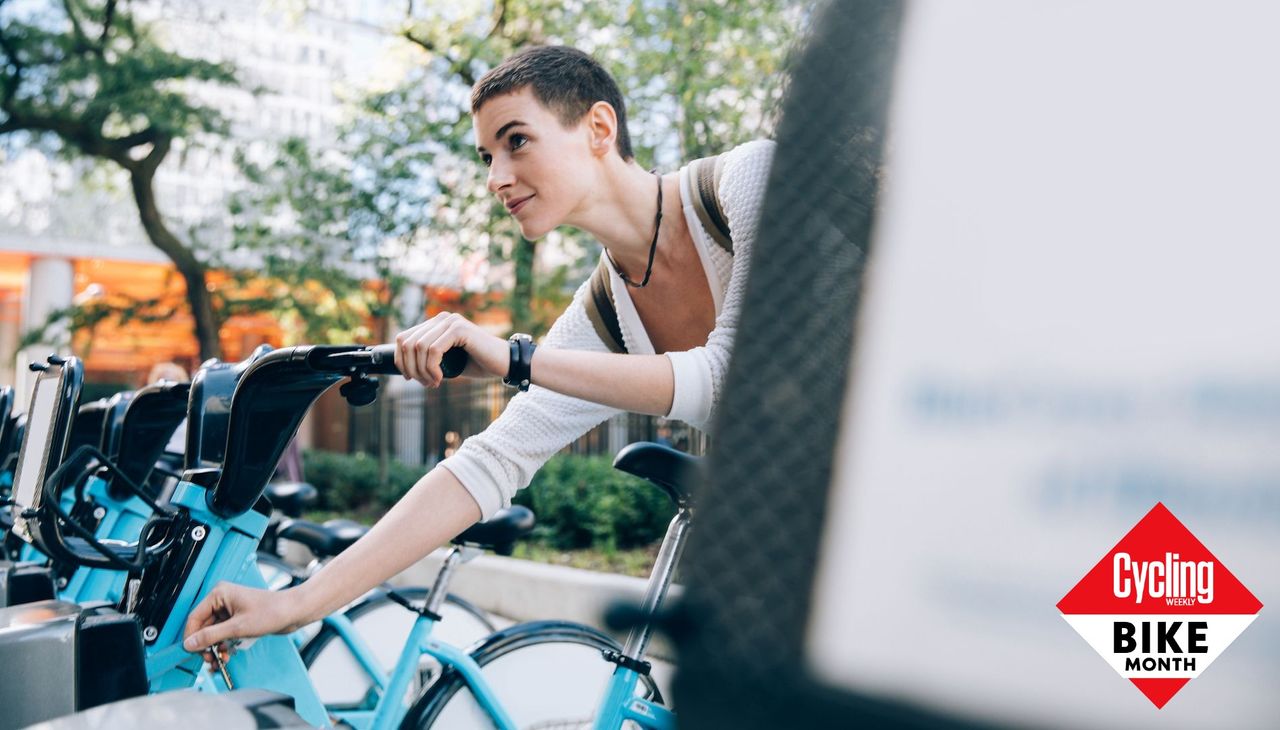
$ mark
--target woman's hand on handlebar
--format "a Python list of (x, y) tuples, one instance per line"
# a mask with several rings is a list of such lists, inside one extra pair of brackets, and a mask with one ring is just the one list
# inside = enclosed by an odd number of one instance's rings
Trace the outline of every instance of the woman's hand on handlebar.
[(416, 380), (429, 387), (437, 387), (444, 379), (440, 364), (445, 353), (455, 346), (464, 348), (470, 358), (463, 375), (474, 376), (505, 376), (509, 365), (509, 345), (506, 341), (485, 331), (459, 314), (443, 312), (428, 320), (400, 333), (396, 338), (395, 364), (406, 378)]
[(184, 648), (190, 652), (201, 651), (221, 642), (241, 638), (252, 638), (270, 634), (291, 632), (305, 623), (296, 612), (300, 602), (293, 596), (286, 595), (291, 591), (269, 591), (223, 582), (217, 585), (192, 611), (186, 622)]

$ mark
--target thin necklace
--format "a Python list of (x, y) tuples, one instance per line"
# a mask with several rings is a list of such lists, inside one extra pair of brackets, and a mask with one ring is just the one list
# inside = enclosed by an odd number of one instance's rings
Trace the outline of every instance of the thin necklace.
[(648, 258), (648, 264), (642, 281), (638, 284), (629, 279), (613, 259), (607, 248), (605, 248), (606, 255), (613, 267), (618, 273), (622, 281), (627, 285), (634, 288), (644, 288), (649, 283), (654, 261), (662, 217), (662, 205), (663, 201), (662, 180), (655, 170), (650, 170), (656, 176), (658, 181), (657, 202), (657, 210), (654, 221), (654, 231)]

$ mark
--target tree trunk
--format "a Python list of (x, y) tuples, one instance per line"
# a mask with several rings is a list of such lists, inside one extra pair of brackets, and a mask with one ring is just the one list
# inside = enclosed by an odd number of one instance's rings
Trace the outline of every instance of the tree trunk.
[[(395, 403), (391, 396), (391, 377), (381, 376), (379, 386), (379, 396), (374, 405), (377, 417), (378, 451), (378, 485), (385, 490), (389, 483), (389, 472), (391, 456), (392, 425), (391, 420)], [(385, 309), (386, 313), (380, 325), (378, 343), (392, 343), (392, 319), (395, 311), (396, 297), (392, 292), (389, 305)]]
[(533, 325), (532, 306), (534, 291), (534, 264), (536, 257), (537, 242), (521, 237), (517, 243), (514, 252), (515, 280), (511, 303), (513, 331), (528, 332)]
[(220, 359), (222, 353), (219, 336), (220, 325), (207, 288), (206, 267), (196, 257), (165, 225), (157, 207), (153, 185), (155, 170), (169, 149), (170, 141), (165, 139), (156, 142), (152, 152), (144, 163), (130, 169), (130, 178), (133, 194), (144, 230), (152, 243), (172, 260), (186, 285), (186, 296), (194, 321), (194, 333), (199, 346), (201, 361), (216, 357)]

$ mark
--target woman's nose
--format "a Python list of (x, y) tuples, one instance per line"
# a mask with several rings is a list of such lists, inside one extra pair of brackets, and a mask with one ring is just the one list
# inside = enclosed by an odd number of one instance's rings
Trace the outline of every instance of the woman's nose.
[(510, 172), (508, 166), (500, 164), (495, 160), (491, 165), (488, 173), (487, 186), (490, 192), (496, 194), (514, 182), (514, 177)]

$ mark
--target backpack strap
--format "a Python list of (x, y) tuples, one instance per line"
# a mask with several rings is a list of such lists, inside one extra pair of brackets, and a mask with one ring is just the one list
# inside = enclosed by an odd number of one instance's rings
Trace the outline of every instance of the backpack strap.
[(589, 297), (585, 303), (586, 312), (597, 334), (613, 353), (627, 353), (617, 314), (612, 298), (611, 281), (605, 260), (602, 258), (590, 277)]
[(697, 216), (716, 244), (729, 253), (733, 254), (733, 244), (727, 217), (724, 212), (719, 199), (718, 188), (724, 163), (722, 154), (710, 157), (702, 158), (689, 163), (690, 174), (694, 189), (693, 204)]

